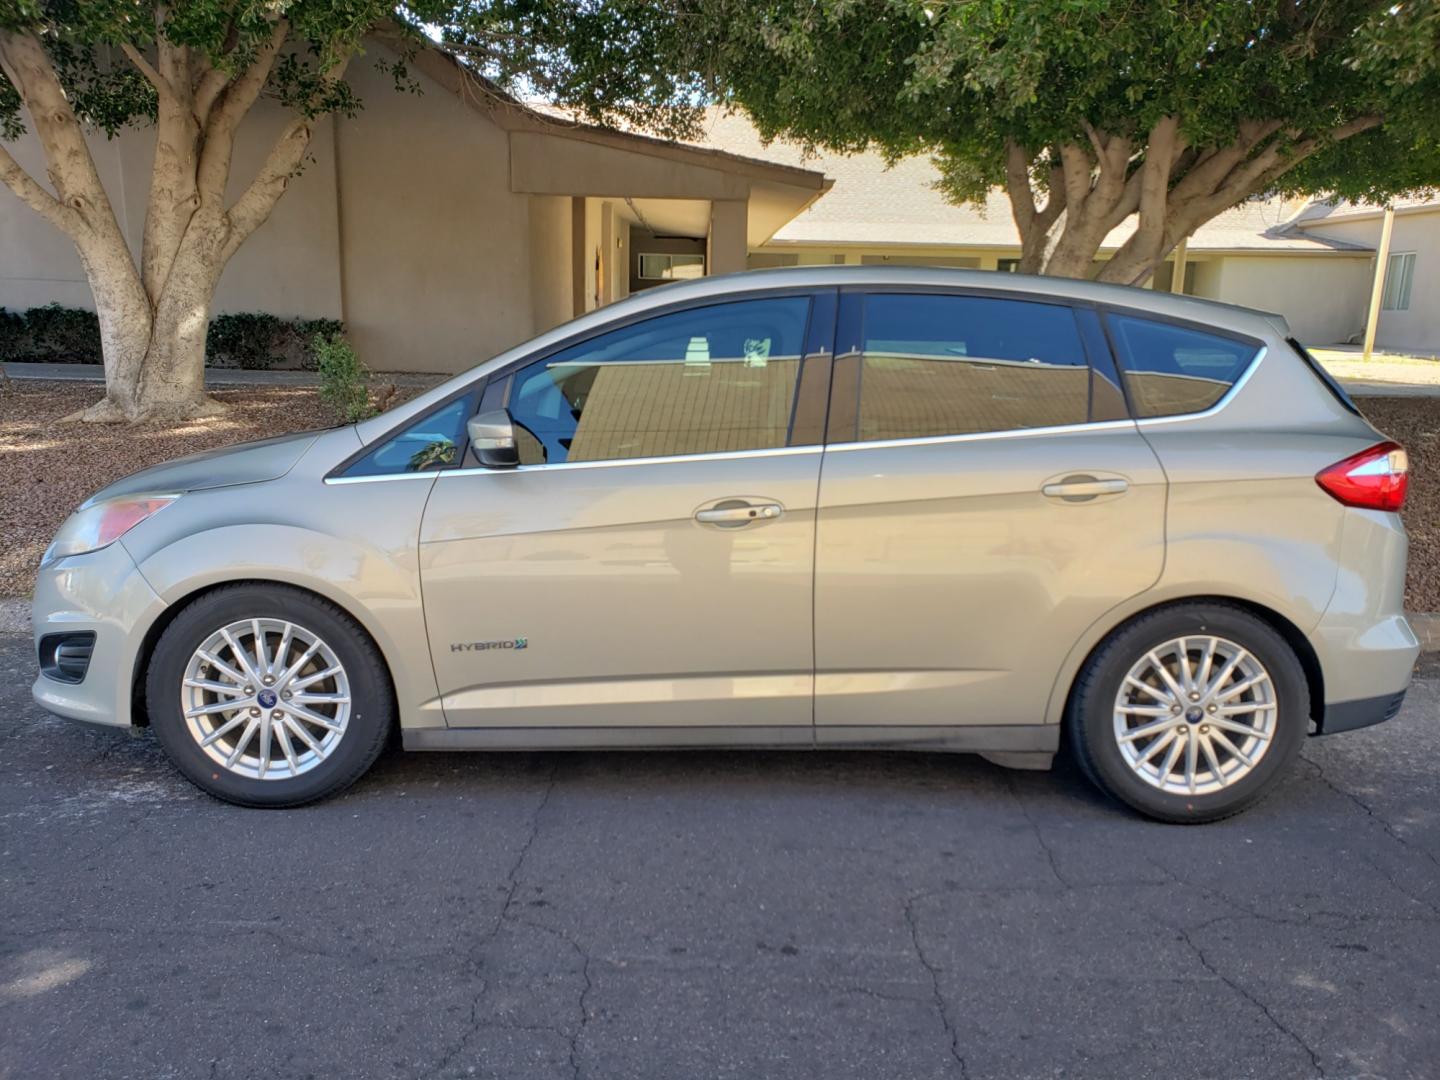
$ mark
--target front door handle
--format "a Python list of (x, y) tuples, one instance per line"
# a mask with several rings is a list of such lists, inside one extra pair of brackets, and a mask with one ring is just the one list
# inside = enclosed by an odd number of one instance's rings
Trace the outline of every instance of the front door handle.
[(694, 516), (698, 522), (729, 528), (742, 527), (758, 521), (779, 519), (783, 512), (783, 508), (780, 504), (772, 502), (753, 503), (742, 500), (726, 500), (711, 506), (697, 511)]
[(1116, 494), (1127, 490), (1128, 482), (1121, 478), (1110, 478), (1100, 479), (1087, 475), (1075, 475), (1056, 482), (1046, 483), (1041, 490), (1042, 494), (1048, 497), (1069, 500), (1089, 500), (1101, 495)]

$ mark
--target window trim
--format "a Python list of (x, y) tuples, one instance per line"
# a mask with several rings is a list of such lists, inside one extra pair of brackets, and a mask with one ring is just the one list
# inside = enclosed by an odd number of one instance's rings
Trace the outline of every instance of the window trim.
[[(1248, 381), (1268, 352), (1268, 343), (1245, 334), (1184, 319), (1170, 318), (1136, 309), (1099, 305), (1098, 309), (1103, 329), (1132, 420), (1138, 425), (1151, 425), (1213, 416), (1226, 406)], [(1122, 351), (1117, 347), (1114, 331), (1110, 324), (1111, 314), (1175, 326), (1182, 329), (1226, 339), (1252, 347), (1254, 352), (1249, 362), (1218, 400), (1203, 410), (1152, 417), (1139, 416), (1136, 412), (1127, 377), (1129, 372)]]
[[(1381, 311), (1406, 312), (1411, 311), (1410, 304), (1413, 293), (1413, 281), (1415, 268), (1418, 261), (1416, 250), (1392, 251), (1388, 254), (1385, 272), (1385, 286), (1382, 290)], [(1384, 295), (1393, 279), (1392, 266), (1395, 260), (1409, 258), (1409, 277), (1404, 283), (1404, 296), (1396, 298), (1404, 303), (1396, 306), (1385, 306)]]

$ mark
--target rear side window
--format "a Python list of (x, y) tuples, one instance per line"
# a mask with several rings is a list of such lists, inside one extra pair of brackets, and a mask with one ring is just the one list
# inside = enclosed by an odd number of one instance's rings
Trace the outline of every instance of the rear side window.
[(1253, 361), (1259, 349), (1251, 343), (1170, 324), (1126, 315), (1110, 314), (1107, 318), (1134, 413), (1139, 418), (1168, 416), (1199, 412), (1213, 406), (1227, 393)]
[(1014, 300), (940, 295), (874, 294), (866, 297), (863, 320), (858, 439), (865, 441), (987, 432), (1082, 423), (1088, 419), (1090, 386), (1086, 356), (1073, 312), (1068, 307)]

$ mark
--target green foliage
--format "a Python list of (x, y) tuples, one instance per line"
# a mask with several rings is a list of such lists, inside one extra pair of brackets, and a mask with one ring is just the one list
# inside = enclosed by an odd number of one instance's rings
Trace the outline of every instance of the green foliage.
[(8, 362), (74, 363), (98, 363), (101, 351), (98, 319), (94, 312), (52, 304), (13, 314), (0, 307), (0, 360)]
[[(425, 40), (424, 29), (439, 27), (447, 44), (482, 78), (478, 90), (544, 98), (573, 107), (582, 118), (603, 124), (631, 123), (670, 135), (693, 133), (701, 102), (699, 43), (671, 3), (645, 0), (416, 0), (402, 4), (380, 0), (190, 0), (179, 4), (140, 0), (0, 0), (0, 29), (40, 34), (79, 118), (112, 136), (125, 125), (150, 122), (157, 114), (157, 90), (114, 48), (123, 44), (152, 56), (158, 41), (186, 48), (194, 63), (233, 76), (249, 67), (269, 40), (279, 19), (289, 24), (289, 44), (268, 75), (267, 94), (301, 115), (354, 114), (362, 104), (348, 83), (325, 74), (335, 63), (362, 51), (363, 36), (381, 21), (397, 26), (417, 49)], [(0, 137), (15, 138), (24, 129), (18, 93), (0, 74)], [(403, 91), (418, 87), (405, 60), (382, 56), (371, 61)]]
[(376, 415), (377, 411), (371, 403), (368, 388), (368, 370), (342, 334), (315, 334), (312, 345), (321, 379), (320, 397), (344, 423), (354, 423)]
[(335, 319), (283, 319), (267, 313), (233, 313), (215, 316), (208, 327), (206, 348), (207, 364), (219, 367), (236, 367), (249, 370), (263, 370), (278, 365), (291, 369), (315, 370), (318, 365), (313, 343), (319, 335), (332, 336), (343, 333), (343, 324)]
[[(1277, 121), (1290, 146), (1317, 137), (1323, 146), (1284, 181), (1293, 190), (1380, 199), (1440, 182), (1440, 0), (1411, 0), (1398, 6), (1381, 0), (1045, 0), (818, 0), (775, 0), (760, 10), (742, 0), (699, 0), (713, 68), (728, 99), (748, 109), (765, 136), (782, 135), (843, 151), (874, 146), (892, 156), (938, 150), (950, 194), (961, 200), (975, 200), (1003, 177), (1006, 141), (1023, 146), (1042, 175), (1053, 148), (1065, 142), (1087, 147), (1095, 130), (1144, 144), (1147, 131), (1162, 117), (1177, 117), (1188, 146), (1215, 147), (1232, 143), (1244, 122)], [(1344, 142), (1328, 142), (1335, 128), (1364, 116), (1382, 116), (1383, 125)]]

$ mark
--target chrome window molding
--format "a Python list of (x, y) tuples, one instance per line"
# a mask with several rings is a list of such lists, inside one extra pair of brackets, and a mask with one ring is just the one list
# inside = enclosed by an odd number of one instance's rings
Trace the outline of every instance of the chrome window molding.
[(1141, 428), (1205, 419), (1217, 415), (1238, 395), (1268, 354), (1268, 346), (1262, 345), (1250, 363), (1242, 374), (1216, 403), (1203, 411), (1159, 417), (1136, 418), (1135, 422)]
[(328, 476), (324, 478), (324, 485), (340, 485), (361, 484), (424, 479), (433, 480), (444, 472), (453, 470), (430, 470), (428, 471), (392, 473), (360, 476)]
[(868, 449), (946, 444), (1084, 433), (1111, 430), (1135, 430), (1135, 421), (1128, 419), (1031, 428), (1026, 428), (936, 436), (927, 436), (867, 441), (851, 441), (829, 444), (825, 449), (830, 452), (843, 452)]

